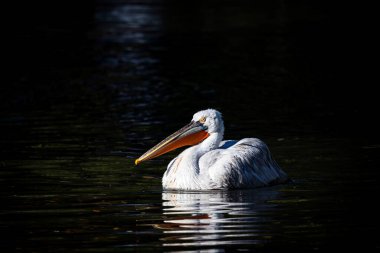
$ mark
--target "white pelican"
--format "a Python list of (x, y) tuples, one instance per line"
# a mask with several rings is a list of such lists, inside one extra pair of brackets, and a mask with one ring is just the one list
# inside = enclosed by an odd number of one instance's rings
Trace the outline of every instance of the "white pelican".
[(213, 109), (208, 109), (195, 113), (191, 122), (156, 145), (145, 153), (135, 161), (136, 165), (142, 162), (156, 157), (180, 147), (191, 145), (169, 163), (166, 171), (163, 176), (162, 183), (164, 189), (191, 190), (230, 189), (259, 187), (282, 183), (288, 180), (287, 176), (272, 157), (266, 144), (262, 141), (256, 138), (246, 138), (239, 141), (230, 140), (222, 141), (224, 132), (224, 124), (222, 118), (221, 113)]

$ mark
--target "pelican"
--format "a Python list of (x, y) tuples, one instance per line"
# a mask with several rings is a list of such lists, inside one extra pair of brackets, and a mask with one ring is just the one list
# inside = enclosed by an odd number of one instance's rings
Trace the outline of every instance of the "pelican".
[(191, 122), (162, 141), (134, 161), (136, 165), (144, 161), (154, 158), (171, 151), (184, 146), (191, 146), (181, 153), (169, 163), (162, 179), (162, 184), (164, 189), (180, 190), (198, 190), (252, 188), (267, 186), (286, 182), (288, 178), (286, 174), (279, 166), (273, 158), (266, 144), (262, 141), (256, 138), (245, 138), (239, 141), (231, 140), (222, 141), (224, 133), (224, 125), (221, 113), (214, 109), (206, 109), (198, 112), (194, 114)]

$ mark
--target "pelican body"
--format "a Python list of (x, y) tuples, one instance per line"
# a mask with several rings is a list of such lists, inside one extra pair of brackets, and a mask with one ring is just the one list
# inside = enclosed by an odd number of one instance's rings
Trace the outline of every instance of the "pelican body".
[(134, 162), (136, 165), (142, 162), (156, 157), (183, 146), (192, 146), (186, 149), (170, 162), (162, 179), (163, 189), (188, 190), (232, 189), (244, 188), (251, 188), (267, 186), (286, 182), (288, 178), (286, 174), (279, 166), (273, 158), (266, 144), (262, 141), (256, 138), (245, 138), (239, 141), (231, 140), (227, 140), (223, 141), (224, 125), (221, 113), (213, 109), (207, 109), (194, 114), (192, 121), (187, 125), (174, 133), (149, 150)]

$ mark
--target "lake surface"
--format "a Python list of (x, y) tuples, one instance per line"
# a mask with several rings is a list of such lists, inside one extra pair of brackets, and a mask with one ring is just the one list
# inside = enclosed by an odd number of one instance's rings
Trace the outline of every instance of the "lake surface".
[[(377, 204), (379, 185), (380, 143), (370, 101), (354, 100), (363, 92), (344, 86), (340, 75), (343, 71), (340, 47), (335, 48), (340, 40), (334, 32), (337, 25), (336, 19), (317, 6), (285, 4), (279, 0), (264, 4), (226, 1), (217, 6), (212, 0), (178, 4), (172, 1), (100, 1), (77, 7), (79, 11), (88, 10), (88, 15), (72, 15), (72, 24), (49, 13), (50, 23), (43, 19), (43, 13), (35, 10), (42, 18), (28, 24), (16, 23), (13, 60), (9, 60), (11, 81), (1, 89), (0, 156), (1, 205), (0, 210), (1, 248), (6, 252), (122, 252), (126, 251), (155, 252), (293, 251), (297, 252), (357, 249), (367, 252), (379, 250), (379, 208)], [(225, 139), (258, 137), (267, 143), (277, 161), (293, 181), (288, 184), (249, 190), (191, 192), (162, 191), (161, 178), (169, 161), (180, 152), (176, 151), (134, 167), (134, 160), (162, 139), (187, 123), (195, 112), (209, 107), (219, 109), (223, 114), (226, 128)]]

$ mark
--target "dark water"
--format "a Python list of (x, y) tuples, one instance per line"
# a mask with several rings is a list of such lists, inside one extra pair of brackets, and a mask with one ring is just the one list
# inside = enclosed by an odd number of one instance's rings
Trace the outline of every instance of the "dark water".
[[(0, 156), (1, 205), (0, 210), (1, 247), (6, 251), (41, 252), (165, 251), (169, 252), (280, 251), (317, 251), (359, 249), (367, 252), (379, 250), (379, 209), (377, 205), (379, 186), (379, 149), (378, 126), (375, 122), (374, 96), (362, 82), (352, 87), (346, 87), (347, 80), (356, 80), (358, 73), (347, 60), (354, 54), (346, 54), (352, 44), (343, 43), (352, 28), (343, 26), (338, 6), (272, 1), (261, 4), (244, 1), (196, 1), (180, 4), (174, 1), (89, 1), (79, 6), (70, 2), (50, 7), (52, 12), (43, 12), (38, 7), (22, 9), (20, 17), (15, 19), (8, 61), (10, 81), (1, 87)], [(219, 109), (224, 115), (227, 139), (258, 137), (267, 142), (275, 158), (293, 180), (290, 184), (251, 190), (193, 192), (166, 192), (161, 189), (161, 178), (168, 162), (179, 152), (172, 152), (135, 168), (133, 160), (163, 138), (188, 122), (194, 112), (209, 107)], [(66, 11), (66, 15), (55, 13), (60, 7)]]

